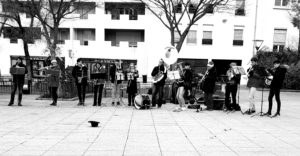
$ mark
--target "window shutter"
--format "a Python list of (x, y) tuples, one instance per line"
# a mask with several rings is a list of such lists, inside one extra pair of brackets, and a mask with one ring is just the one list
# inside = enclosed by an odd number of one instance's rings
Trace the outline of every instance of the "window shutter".
[(212, 31), (203, 31), (203, 39), (212, 39)]
[(273, 43), (279, 45), (285, 45), (286, 40), (286, 36), (287, 30), (285, 29), (276, 29), (275, 28), (274, 33)]
[(243, 29), (235, 29), (234, 32), (234, 40), (243, 40)]
[(193, 44), (197, 44), (197, 31), (195, 30), (190, 30), (187, 36), (187, 43)]

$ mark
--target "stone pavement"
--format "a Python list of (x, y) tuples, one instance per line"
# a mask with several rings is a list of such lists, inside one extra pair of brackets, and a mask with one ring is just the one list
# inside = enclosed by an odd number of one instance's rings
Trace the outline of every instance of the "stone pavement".
[[(169, 104), (163, 105), (162, 109), (140, 110), (125, 106), (114, 107), (110, 106), (102, 107), (91, 107), (92, 99), (87, 99), (88, 106), (76, 106), (77, 101), (59, 101), (58, 107), (50, 107), (48, 100), (35, 100), (36, 96), (24, 96), (23, 107), (14, 106), (7, 107), (9, 95), (0, 95), (0, 155), (6, 156), (13, 155), (26, 155), (30, 156), (39, 155), (47, 156), (74, 155), (117, 156), (126, 155), (142, 156), (146, 155), (153, 156), (177, 156), (185, 156), (212, 155), (217, 156), (256, 155), (269, 156), (267, 155), (288, 156), (300, 155), (300, 93), (285, 92), (281, 93), (282, 101), (281, 117), (273, 118), (256, 116), (252, 118), (248, 115), (243, 115), (239, 112), (232, 113), (228, 114), (221, 111), (204, 112), (196, 113), (195, 110), (189, 110), (182, 112), (171, 112), (177, 105)], [(240, 101), (241, 107), (245, 110), (247, 107), (247, 90), (242, 89), (240, 95)], [(101, 122), (99, 127), (95, 128), (90, 127), (89, 120), (95, 120)], [(264, 92), (264, 110), (267, 110), (267, 96), (268, 92)], [(260, 107), (260, 92), (258, 92), (256, 106), (257, 112)], [(104, 99), (104, 103), (110, 103), (109, 99)], [(273, 110), (273, 114), (276, 109), (276, 101)]]

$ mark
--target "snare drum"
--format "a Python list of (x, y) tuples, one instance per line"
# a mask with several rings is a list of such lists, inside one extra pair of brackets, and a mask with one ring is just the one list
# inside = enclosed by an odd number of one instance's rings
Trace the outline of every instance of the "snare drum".
[(136, 94), (134, 101), (134, 105), (136, 109), (149, 109), (150, 107), (150, 96), (147, 94), (138, 94), (137, 96)]

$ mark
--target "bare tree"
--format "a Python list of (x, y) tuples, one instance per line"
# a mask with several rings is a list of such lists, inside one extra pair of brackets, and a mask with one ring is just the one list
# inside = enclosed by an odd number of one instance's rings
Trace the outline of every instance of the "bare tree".
[[(138, 0), (144, 3), (146, 8), (155, 15), (165, 27), (169, 30), (171, 38), (170, 44), (177, 47), (175, 48), (180, 52), (184, 41), (187, 36), (190, 29), (193, 25), (208, 13), (212, 12), (215, 8), (219, 7), (221, 8), (226, 6), (229, 0)], [(175, 35), (180, 39), (175, 44)], [(186, 22), (188, 25), (181, 25), (182, 22)]]
[[(88, 0), (27, 0), (30, 1), (32, 6), (30, 12), (31, 15), (37, 19), (40, 23), (43, 29), (43, 31), (42, 35), (45, 37), (49, 51), (50, 51), (51, 57), (52, 59), (56, 57), (56, 53), (58, 41), (59, 27), (62, 22), (66, 20), (77, 18), (81, 18), (81, 17), (86, 15), (91, 11), (95, 9), (98, 5), (94, 2), (92, 2)], [(78, 14), (80, 15), (76, 17), (74, 14)]]
[(295, 28), (296, 27), (298, 30), (298, 36), (299, 34), (298, 41), (298, 57), (300, 57), (300, 4), (297, 2), (293, 2), (295, 3), (291, 3), (291, 10), (290, 14), (291, 18), (291, 22)]
[(30, 53), (28, 48), (28, 44), (35, 42), (33, 41), (40, 38), (40, 31), (37, 30), (39, 29), (34, 29), (34, 19), (32, 16), (30, 19), (30, 24), (26, 25), (22, 23), (21, 14), (26, 13), (26, 10), (29, 10), (30, 4), (30, 3), (22, 1), (16, 0), (6, 0), (1, 2), (1, 3), (3, 10), (0, 14), (0, 18), (2, 18), (2, 20), (0, 20), (1, 27), (0, 28), (0, 35), (3, 34), (5, 38), (6, 37), (10, 37), (12, 39), (16, 39), (14, 40), (21, 39), (23, 42), (23, 46), (25, 57), (26, 62), (26, 66), (29, 72), (28, 71), (27, 77), (29, 81), (29, 85), (31, 82), (33, 74), (31, 68)]

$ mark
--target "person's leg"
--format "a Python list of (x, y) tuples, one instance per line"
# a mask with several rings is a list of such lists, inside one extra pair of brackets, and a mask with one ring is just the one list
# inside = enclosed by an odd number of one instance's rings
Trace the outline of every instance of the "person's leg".
[(56, 106), (57, 103), (58, 95), (57, 90), (58, 92), (58, 87), (54, 87), (54, 96), (55, 100), (54, 98), (55, 104)]
[(156, 97), (158, 93), (158, 86), (154, 84), (153, 86), (152, 99), (152, 107), (155, 107), (157, 103), (157, 98)]
[(225, 105), (227, 109), (228, 110), (232, 110), (230, 103), (230, 89), (231, 89), (229, 85), (226, 85), (225, 88)]
[(53, 100), (53, 103), (50, 105), (55, 106), (57, 105), (57, 100), (58, 96), (57, 95), (57, 91), (58, 87), (51, 87), (52, 96)]
[(249, 108), (251, 111), (255, 111), (255, 96), (256, 88), (255, 87), (251, 87), (249, 91)]
[(116, 93), (116, 83), (112, 83), (112, 105), (116, 104), (115, 103)]
[(136, 95), (134, 92), (132, 95), (131, 101), (132, 99), (132, 105), (134, 105), (134, 99)]
[(18, 83), (18, 106), (22, 106), (21, 102), (22, 100), (23, 87), (24, 83)]
[(97, 99), (98, 89), (99, 85), (94, 85), (94, 99), (93, 106), (96, 106), (97, 104)]
[(176, 98), (178, 102), (179, 106), (181, 106), (181, 102), (179, 98), (180, 91), (179, 90), (180, 86), (178, 89), (177, 87)]
[(128, 93), (128, 106), (131, 106), (131, 103), (132, 99), (131, 101), (132, 95), (132, 93)]
[(121, 91), (120, 90), (121, 84), (117, 84), (116, 89), (116, 93), (117, 105), (120, 105), (120, 97)]
[(82, 102), (82, 98), (81, 94), (82, 96), (81, 91), (81, 84), (77, 84), (77, 89), (78, 93), (79, 103), (78, 102), (79, 106)]
[(99, 89), (98, 103), (98, 106), (101, 106), (102, 100), (102, 94), (104, 86), (104, 84), (100, 84)]
[(237, 89), (238, 86), (237, 85), (233, 85), (232, 87), (231, 85), (231, 89), (232, 103), (234, 107), (237, 103), (236, 101)]
[(179, 98), (181, 102), (179, 103), (181, 103), (180, 106), (181, 108), (185, 108), (185, 101), (184, 96), (185, 90), (184, 92), (184, 87), (180, 87), (179, 90)]
[(267, 114), (270, 115), (271, 115), (273, 103), (273, 98), (275, 94), (275, 93), (274, 89), (270, 88), (269, 94), (268, 98), (269, 106)]
[(86, 85), (82, 85), (82, 103), (84, 106), (85, 101), (86, 89)]
[(158, 107), (159, 109), (162, 105), (163, 95), (163, 91), (164, 85), (160, 85), (158, 89), (159, 98), (158, 99)]
[(213, 110), (213, 100), (212, 96), (213, 94), (212, 93), (208, 93), (208, 109)]
[(12, 90), (11, 94), (10, 103), (9, 101), (9, 106), (13, 105), (14, 101), (15, 93), (17, 89), (17, 85), (18, 87), (17, 82), (13, 82)]
[(276, 114), (280, 115), (278, 114), (280, 114), (281, 106), (280, 93), (280, 89), (276, 89), (275, 92), (275, 97), (277, 104), (277, 110)]

